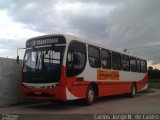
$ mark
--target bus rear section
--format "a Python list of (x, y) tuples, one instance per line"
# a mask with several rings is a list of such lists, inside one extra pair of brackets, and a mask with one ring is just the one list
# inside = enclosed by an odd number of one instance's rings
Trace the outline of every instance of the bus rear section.
[(59, 100), (66, 101), (65, 76), (65, 67), (63, 64), (64, 56), (66, 45), (66, 40), (64, 36), (58, 35), (49, 36), (45, 35), (47, 36), (42, 36), (29, 39), (26, 43), (26, 51), (24, 57), (22, 70), (21, 91), (23, 96), (28, 99), (47, 100)]

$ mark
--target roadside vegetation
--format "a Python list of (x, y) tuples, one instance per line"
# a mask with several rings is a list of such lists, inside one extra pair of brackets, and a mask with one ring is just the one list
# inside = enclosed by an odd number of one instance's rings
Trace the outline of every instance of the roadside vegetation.
[(152, 69), (154, 68), (150, 66), (149, 68), (148, 66), (148, 72), (149, 84), (148, 88), (151, 88), (160, 89), (160, 70), (156, 69)]
[(151, 88), (160, 89), (160, 79), (149, 79), (149, 83), (148, 88), (151, 89)]
[(148, 80), (149, 78), (148, 85), (148, 89), (141, 91), (140, 94), (142, 93), (146, 93), (153, 92), (156, 90), (160, 90), (160, 70), (156, 69), (152, 69), (154, 68), (150, 66), (149, 68), (148, 66)]

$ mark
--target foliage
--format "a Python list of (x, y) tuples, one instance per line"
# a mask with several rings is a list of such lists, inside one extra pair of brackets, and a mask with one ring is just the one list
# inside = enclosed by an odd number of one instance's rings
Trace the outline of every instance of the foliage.
[(148, 66), (148, 75), (149, 79), (160, 79), (160, 70), (156, 69), (152, 69), (154, 68), (150, 66), (149, 68)]

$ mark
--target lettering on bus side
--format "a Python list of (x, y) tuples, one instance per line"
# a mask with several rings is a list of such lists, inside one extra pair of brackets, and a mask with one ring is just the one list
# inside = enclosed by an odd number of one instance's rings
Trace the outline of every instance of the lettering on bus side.
[(107, 70), (97, 70), (97, 79), (100, 80), (119, 80), (119, 71)]

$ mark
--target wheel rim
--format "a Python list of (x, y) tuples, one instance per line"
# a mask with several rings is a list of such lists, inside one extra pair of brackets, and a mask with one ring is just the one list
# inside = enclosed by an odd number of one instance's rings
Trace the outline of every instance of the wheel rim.
[(91, 104), (94, 100), (94, 91), (90, 89), (88, 92), (88, 99)]
[(134, 86), (132, 88), (132, 95), (135, 96), (136, 92), (136, 90)]

